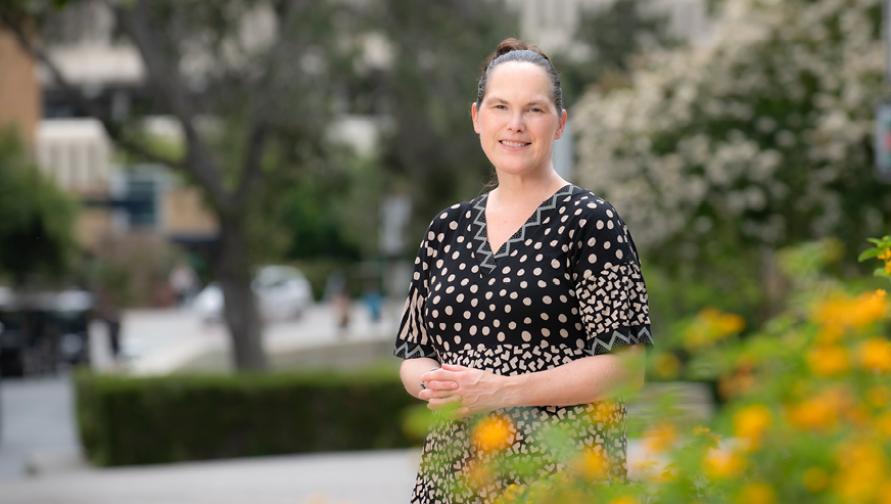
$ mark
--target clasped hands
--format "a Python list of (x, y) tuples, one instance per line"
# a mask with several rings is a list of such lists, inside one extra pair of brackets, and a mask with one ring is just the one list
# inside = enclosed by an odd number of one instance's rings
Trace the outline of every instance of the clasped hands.
[(437, 410), (457, 404), (456, 415), (461, 418), (477, 413), (490, 411), (504, 406), (501, 391), (506, 378), (487, 371), (453, 364), (442, 364), (441, 367), (424, 373), (421, 377), (422, 389), (419, 394), (420, 398), (427, 401), (429, 410)]

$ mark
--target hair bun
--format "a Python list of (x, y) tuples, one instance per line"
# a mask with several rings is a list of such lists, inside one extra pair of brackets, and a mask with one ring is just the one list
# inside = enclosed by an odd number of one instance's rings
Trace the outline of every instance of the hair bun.
[(530, 48), (530, 46), (524, 42), (516, 38), (511, 37), (503, 40), (499, 43), (494, 53), (494, 57), (497, 57), (512, 51), (519, 50), (525, 50)]
[(550, 63), (550, 58), (539, 48), (533, 44), (529, 44), (521, 40), (514, 37), (510, 37), (501, 41), (493, 52), (487, 57), (482, 66), (483, 69), (487, 68), (492, 61), (503, 55), (513, 51), (528, 50), (537, 53)]

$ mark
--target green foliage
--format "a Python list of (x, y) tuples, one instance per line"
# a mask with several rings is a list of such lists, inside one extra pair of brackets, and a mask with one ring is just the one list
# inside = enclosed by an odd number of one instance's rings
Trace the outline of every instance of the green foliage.
[(745, 1), (728, 3), (715, 25), (715, 38), (709, 46), (655, 52), (636, 68), (630, 87), (605, 94), (589, 93), (575, 112), (581, 141), (579, 170), (592, 187), (611, 200), (623, 213), (646, 257), (666, 265), (690, 262), (710, 265), (712, 257), (705, 248), (719, 238), (727, 249), (744, 251), (765, 247), (774, 248), (829, 235), (838, 236), (850, 251), (863, 237), (882, 231), (879, 227), (891, 217), (891, 203), (886, 188), (875, 179), (871, 148), (874, 103), (883, 95), (884, 58), (879, 27), (880, 2), (874, 0), (774, 2)]
[(219, 375), (172, 375), (163, 377), (135, 378), (81, 372), (75, 375), (76, 407), (80, 437), (88, 457), (93, 463), (102, 466), (169, 462), (189, 460), (321, 451), (383, 449), (409, 446), (411, 442), (402, 431), (401, 412), (414, 403), (414, 399), (405, 393), (397, 375), (390, 369), (342, 374), (328, 372)]
[(41, 172), (37, 166), (28, 158), (13, 132), (0, 130), (0, 244), (0, 275), (8, 276), (15, 284), (20, 285), (30, 281), (52, 281), (60, 279), (72, 271), (78, 248), (73, 235), (74, 221), (77, 209), (75, 203)]
[(874, 276), (891, 279), (891, 235), (886, 235), (879, 239), (871, 238), (869, 240), (874, 246), (862, 252), (857, 259), (862, 262), (866, 260), (874, 258), (883, 261), (883, 267), (874, 270)]
[[(593, 85), (601, 89), (608, 88), (613, 81), (627, 82), (632, 58), (655, 46), (668, 47), (679, 43), (668, 33), (666, 16), (643, 13), (641, 7), (644, 3), (639, 0), (617, 0), (604, 8), (582, 9), (574, 42), (573, 53), (566, 51), (555, 54), (552, 58), (560, 74), (567, 110), (581, 96), (586, 88)], [(585, 54), (580, 57), (573, 54), (579, 51)]]

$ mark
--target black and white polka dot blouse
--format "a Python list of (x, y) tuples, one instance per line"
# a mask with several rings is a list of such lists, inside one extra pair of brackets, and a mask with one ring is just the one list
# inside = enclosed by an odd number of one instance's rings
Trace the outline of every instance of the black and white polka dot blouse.
[[(587, 190), (569, 183), (541, 203), (529, 218), (497, 251), (492, 251), (487, 240), (485, 209), (487, 193), (444, 209), (431, 221), (419, 249), (393, 353), (400, 358), (428, 357), (443, 363), (452, 363), (487, 370), (500, 375), (514, 375), (553, 368), (580, 358), (607, 353), (625, 344), (652, 344), (646, 289), (633, 239), (614, 206)], [(461, 496), (445, 494), (446, 481), (477, 456), (470, 441), (467, 421), (456, 421), (428, 434), (412, 502), (459, 502)], [(582, 415), (596, 404), (565, 407), (514, 408), (497, 412), (513, 419), (517, 430), (512, 450), (528, 452), (526, 439), (539, 426), (563, 417)], [(607, 425), (593, 425), (578, 437), (579, 444), (604, 450), (611, 463), (611, 478), (625, 478), (625, 438), (621, 420)], [(454, 454), (447, 470), (427, 463), (437, 452)], [(464, 499), (471, 502), (497, 495), (499, 484)], [(625, 409), (622, 403), (615, 414), (623, 417)]]

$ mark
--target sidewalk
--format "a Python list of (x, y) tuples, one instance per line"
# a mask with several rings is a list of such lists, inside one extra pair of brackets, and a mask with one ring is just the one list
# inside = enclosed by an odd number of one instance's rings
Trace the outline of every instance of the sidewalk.
[(232, 503), (271, 504), (390, 503), (407, 502), (417, 468), (418, 450), (367, 451), (233, 459), (228, 460), (103, 469), (90, 467), (81, 457), (75, 430), (70, 382), (66, 374), (53, 377), (3, 380), (0, 384), (0, 412), (2, 416), (2, 436), (0, 440), (0, 500), (3, 504), (34, 503), (97, 504)]
[(313, 455), (249, 458), (221, 461), (174, 464), (107, 469), (82, 468), (23, 479), (0, 480), (0, 499), (5, 504), (163, 504), (170, 503), (193, 504), (391, 504), (408, 502), (417, 467), (418, 450), (393, 450), (387, 451), (331, 453)]

